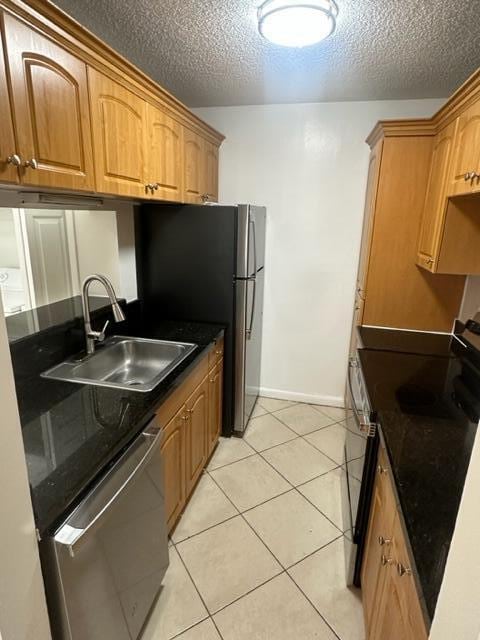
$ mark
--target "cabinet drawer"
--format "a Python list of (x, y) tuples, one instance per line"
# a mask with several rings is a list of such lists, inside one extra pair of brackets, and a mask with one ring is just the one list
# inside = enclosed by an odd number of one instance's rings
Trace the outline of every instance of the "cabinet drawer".
[(215, 367), (219, 361), (223, 358), (224, 352), (224, 340), (223, 335), (221, 338), (217, 338), (215, 341), (214, 347), (210, 350), (209, 355), (209, 370)]

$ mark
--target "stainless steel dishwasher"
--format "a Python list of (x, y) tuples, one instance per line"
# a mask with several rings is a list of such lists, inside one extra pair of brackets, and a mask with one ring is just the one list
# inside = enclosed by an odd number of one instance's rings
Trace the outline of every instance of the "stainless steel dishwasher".
[(135, 640), (139, 637), (160, 589), (162, 580), (168, 565), (168, 547), (164, 500), (164, 489), (160, 449), (161, 431), (153, 420), (51, 537), (43, 541), (42, 557), (53, 637), (57, 640)]

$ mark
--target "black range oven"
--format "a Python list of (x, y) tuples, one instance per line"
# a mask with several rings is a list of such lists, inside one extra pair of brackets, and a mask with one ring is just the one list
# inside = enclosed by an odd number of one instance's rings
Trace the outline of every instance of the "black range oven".
[(379, 443), (379, 437), (375, 414), (371, 407), (358, 356), (354, 355), (349, 360), (346, 396), (346, 408), (351, 412), (347, 422), (345, 449), (345, 484), (343, 500), (344, 522), (349, 529), (353, 545), (346, 543), (347, 584), (360, 587), (360, 573), (366, 537)]

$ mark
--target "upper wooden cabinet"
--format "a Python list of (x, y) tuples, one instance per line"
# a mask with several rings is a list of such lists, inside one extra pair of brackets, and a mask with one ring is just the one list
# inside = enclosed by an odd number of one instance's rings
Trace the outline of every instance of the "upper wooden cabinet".
[(480, 221), (478, 217), (480, 189), (476, 183), (477, 179), (465, 181), (463, 174), (465, 168), (480, 160), (480, 110), (476, 102), (470, 109), (439, 132), (435, 139), (431, 161), (428, 185), (418, 243), (417, 264), (424, 269), (435, 274), (480, 274)]
[[(15, 142), (7, 82), (3, 48), (0, 46), (0, 181), (4, 182), (15, 183), (19, 181), (19, 174), (16, 165), (20, 160)], [(1, 21), (0, 23), (0, 36), (1, 34)]]
[(459, 117), (457, 123), (457, 128), (451, 169), (449, 173), (448, 195), (450, 196), (480, 192), (480, 100), (478, 100)]
[(50, 3), (25, 3), (16, 0), (0, 1), (0, 184), (17, 183), (27, 186), (76, 191), (88, 191), (133, 198), (197, 203), (218, 198), (218, 149), (223, 137), (140, 71)]
[(50, 40), (31, 29), (22, 22), (7, 14), (4, 18), (5, 41), (12, 92), (12, 101), (17, 141), (16, 152), (21, 159), (20, 175), (22, 184), (94, 191), (94, 177), (89, 112), (86, 67), (84, 63)]
[(95, 156), (96, 190), (102, 193), (114, 193), (119, 195), (145, 197), (149, 192), (146, 185), (146, 151), (145, 147), (146, 133), (146, 102), (128, 89), (90, 67), (88, 71)]
[(218, 171), (219, 163), (218, 146), (208, 141), (204, 140), (205, 183), (204, 184), (206, 201), (213, 202), (218, 202)]
[(203, 140), (198, 134), (187, 128), (184, 130), (184, 201), (190, 203), (198, 204), (202, 202), (202, 196), (204, 193), (205, 181), (204, 177), (205, 171)]
[(198, 204), (204, 202), (214, 202), (218, 201), (218, 146), (204, 139), (200, 135), (189, 129), (185, 129), (184, 134), (184, 152), (185, 158), (184, 162), (185, 172), (185, 202)]
[(368, 173), (364, 212), (360, 254), (357, 281), (357, 292), (361, 298), (365, 297), (366, 278), (372, 240), (375, 209), (377, 192), (378, 188), (383, 145), (383, 139), (380, 139), (371, 150)]
[(434, 140), (430, 169), (419, 240), (417, 261), (419, 265), (433, 272), (436, 270), (439, 248), (447, 204), (447, 184), (457, 124), (455, 121), (440, 132)]
[(418, 236), (426, 195), (434, 134), (425, 135), (421, 121), (399, 132), (396, 127), (387, 122), (380, 125), (369, 140), (372, 149), (368, 178), (363, 231), (358, 273), (355, 318), (357, 324), (435, 331), (450, 331), (462, 300), (465, 277), (451, 275), (439, 277), (419, 269), (416, 263), (418, 248)]
[(152, 197), (158, 199), (181, 202), (183, 199), (183, 127), (166, 113), (150, 104), (147, 104), (146, 146), (147, 152), (147, 183), (153, 184)]

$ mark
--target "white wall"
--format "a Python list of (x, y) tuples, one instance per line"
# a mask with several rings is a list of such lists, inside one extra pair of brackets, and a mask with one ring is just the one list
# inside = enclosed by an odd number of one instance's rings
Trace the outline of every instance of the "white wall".
[(268, 217), (262, 382), (263, 392), (267, 395), (323, 403), (342, 404), (360, 238), (369, 150), (364, 141), (378, 119), (429, 116), (441, 105), (439, 100), (378, 102), (277, 105), (196, 109), (199, 115), (226, 135), (220, 157), (220, 201), (226, 203), (248, 202), (268, 206)]
[(430, 634), (430, 640), (480, 640), (480, 555), (478, 551), (478, 543), (480, 539), (480, 520), (479, 503), (480, 481), (480, 433), (477, 433), (475, 445), (473, 450), (454, 533), (448, 557), (443, 581)]
[(480, 276), (468, 276), (466, 282), (461, 309), (458, 317), (464, 322), (475, 315), (480, 309)]
[(0, 267), (13, 268), (18, 268), (20, 267), (16, 241), (15, 228), (12, 211), (11, 209), (0, 209)]
[[(120, 270), (116, 211), (94, 211), (74, 211), (73, 216), (79, 280), (79, 293), (83, 281), (88, 275), (99, 273), (106, 276), (111, 282), (118, 296), (123, 296), (120, 285)], [(105, 288), (100, 284), (94, 281), (89, 290), (91, 295), (106, 296)]]
[(50, 640), (50, 633), (41, 574), (23, 445), (4, 317), (0, 298), (0, 403), (1, 411), (0, 434), (0, 634), (3, 640)]

